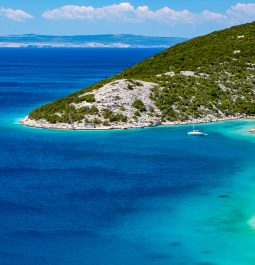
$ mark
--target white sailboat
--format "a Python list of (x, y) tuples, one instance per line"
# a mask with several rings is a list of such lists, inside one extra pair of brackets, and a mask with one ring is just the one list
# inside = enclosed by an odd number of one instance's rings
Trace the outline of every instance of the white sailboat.
[(188, 135), (197, 136), (205, 136), (208, 134), (206, 134), (200, 130), (196, 130), (195, 127), (194, 123), (193, 125), (193, 130), (188, 132)]
[(199, 130), (195, 130), (195, 127), (193, 123), (193, 130), (188, 132), (188, 135), (195, 135), (199, 136), (208, 135)]

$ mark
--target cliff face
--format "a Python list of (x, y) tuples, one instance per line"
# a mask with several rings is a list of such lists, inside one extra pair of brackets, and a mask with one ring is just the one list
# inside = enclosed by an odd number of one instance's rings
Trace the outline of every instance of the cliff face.
[(24, 123), (31, 126), (57, 128), (68, 128), (74, 126), (78, 129), (84, 128), (86, 123), (92, 123), (99, 128), (143, 127), (158, 124), (168, 124), (184, 122), (190, 122), (193, 117), (198, 121), (211, 121), (255, 114), (255, 23), (251, 23), (216, 32), (179, 44), (136, 65), (107, 80), (101, 82), (61, 99), (48, 104), (32, 111)]

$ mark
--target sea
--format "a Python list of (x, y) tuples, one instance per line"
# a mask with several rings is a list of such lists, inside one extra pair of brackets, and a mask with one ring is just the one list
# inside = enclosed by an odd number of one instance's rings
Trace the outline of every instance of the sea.
[(160, 126), (155, 128), (135, 129), (120, 131), (64, 131), (30, 128), (19, 125), (19, 120), (27, 115), (34, 108), (87, 86), (112, 75), (140, 61), (157, 53), (160, 49), (19, 49), (0, 49), (0, 265), (7, 265), (255, 265), (255, 136), (249, 134), (248, 130), (255, 125), (253, 120), (240, 120), (200, 125), (196, 127), (203, 130), (209, 135), (204, 137), (194, 137), (186, 135), (190, 126)]

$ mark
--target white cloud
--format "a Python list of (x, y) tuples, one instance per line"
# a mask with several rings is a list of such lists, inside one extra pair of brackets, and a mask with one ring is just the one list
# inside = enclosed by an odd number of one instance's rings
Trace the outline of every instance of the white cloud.
[(95, 8), (91, 6), (81, 6), (71, 5), (65, 6), (55, 9), (44, 12), (42, 16), (47, 19), (70, 19), (75, 20), (73, 19), (88, 20), (97, 20), (110, 19), (108, 20), (117, 19), (123, 19), (125, 18), (121, 16), (130, 15), (134, 12), (134, 8), (131, 4), (127, 3), (122, 3), (120, 4), (116, 4), (102, 7), (98, 8)]
[(222, 21), (226, 21), (228, 19), (226, 15), (220, 13), (212, 12), (211, 12), (207, 10), (206, 10), (201, 13), (202, 17), (206, 20), (211, 20)]
[(45, 19), (56, 20), (60, 19), (73, 20), (79, 20), (98, 21), (102, 20), (107, 21), (135, 21), (139, 22), (150, 21), (154, 21), (170, 23), (200, 24), (206, 22), (228, 24), (235, 24), (247, 22), (255, 19), (255, 4), (241, 4), (239, 3), (231, 7), (223, 13), (218, 13), (206, 10), (200, 13), (195, 13), (188, 10), (176, 10), (166, 6), (157, 10), (153, 10), (148, 6), (141, 6), (135, 7), (129, 3), (121, 3), (100, 7), (71, 5), (69, 5), (46, 11), (42, 15)]
[(235, 5), (230, 7), (227, 11), (226, 13), (231, 23), (235, 23), (236, 21), (243, 22), (248, 22), (254, 20), (255, 20), (255, 4), (250, 3), (244, 4), (239, 3)]
[(154, 15), (154, 19), (156, 20), (165, 21), (174, 21), (187, 22), (191, 22), (194, 18), (194, 16), (190, 11), (186, 10), (177, 11), (168, 7), (165, 7), (156, 11), (152, 11)]
[(2, 16), (15, 21), (20, 22), (33, 18), (33, 16), (29, 14), (22, 10), (18, 9), (15, 10), (15, 9), (0, 7), (0, 16)]
[(177, 11), (168, 7), (163, 8), (155, 11), (151, 10), (148, 6), (139, 6), (136, 8), (129, 3), (122, 3), (106, 6), (96, 8), (91, 6), (79, 6), (71, 5), (65, 6), (44, 12), (42, 16), (47, 19), (54, 19), (91, 20), (98, 20), (123, 21), (121, 20), (128, 21), (154, 20), (163, 21), (187, 21), (192, 19), (192, 13), (187, 10)]

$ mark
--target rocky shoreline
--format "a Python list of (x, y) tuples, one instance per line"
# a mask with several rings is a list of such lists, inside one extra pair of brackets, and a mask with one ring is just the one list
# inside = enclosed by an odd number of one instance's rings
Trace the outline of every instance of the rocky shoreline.
[(60, 123), (52, 124), (44, 120), (31, 120), (28, 116), (18, 122), (22, 125), (29, 127), (46, 129), (59, 130), (96, 130), (94, 131), (101, 130), (124, 130), (137, 128), (141, 128), (161, 126), (175, 126), (182, 125), (199, 124), (217, 122), (234, 120), (246, 118), (248, 117), (245, 115), (234, 115), (232, 116), (224, 117), (220, 118), (212, 117), (207, 117), (199, 119), (195, 119), (184, 121), (164, 122), (155, 124), (149, 123), (134, 124), (126, 123), (107, 126), (102, 125), (94, 127), (85, 127), (83, 123), (72, 123), (74, 124)]

